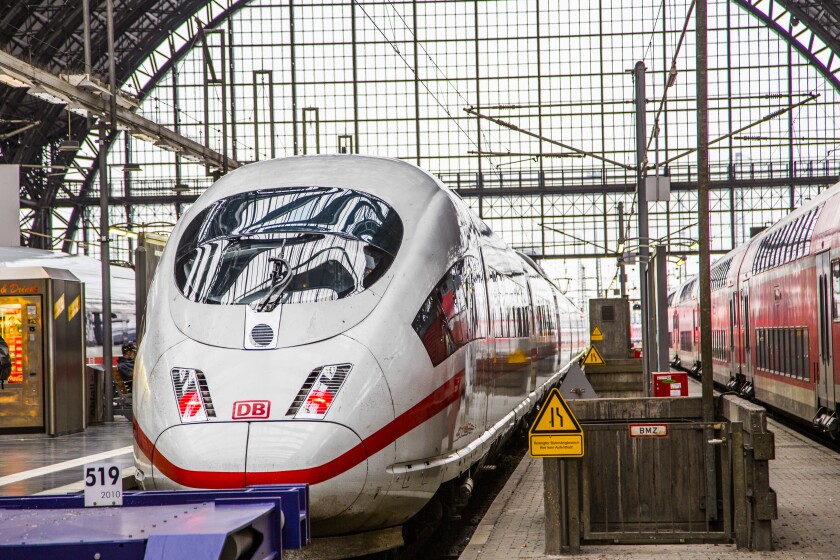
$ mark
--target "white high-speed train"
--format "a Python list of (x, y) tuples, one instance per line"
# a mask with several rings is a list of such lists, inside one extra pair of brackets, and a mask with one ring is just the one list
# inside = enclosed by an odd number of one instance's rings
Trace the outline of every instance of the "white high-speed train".
[(169, 239), (153, 280), (135, 375), (135, 456), (139, 479), (145, 488), (224, 488), (259, 484), (309, 482), (314, 535), (341, 535), (402, 525), (432, 500), (444, 502), (460, 488), (503, 439), (532, 410), (588, 342), (582, 315), (528, 258), (515, 253), (480, 220), (463, 201), (423, 170), (399, 160), (344, 155), (298, 157), (255, 163), (232, 172), (210, 187), (183, 216)]

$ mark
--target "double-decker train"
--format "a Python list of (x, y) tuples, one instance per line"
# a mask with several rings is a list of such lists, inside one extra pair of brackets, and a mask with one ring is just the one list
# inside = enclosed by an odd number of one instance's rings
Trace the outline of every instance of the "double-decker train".
[(784, 218), (716, 261), (711, 268), (712, 312), (711, 330), (713, 354), (712, 368), (700, 363), (699, 352), (700, 335), (697, 276), (688, 280), (669, 296), (670, 338), (673, 365), (697, 372), (711, 370), (716, 383), (799, 419), (807, 421), (833, 436), (840, 434), (837, 414), (840, 397), (840, 359), (834, 360), (834, 349), (840, 349), (840, 185), (836, 185), (807, 202)]
[(134, 391), (135, 456), (139, 479), (145, 488), (225, 488), (261, 484), (301, 482), (310, 483), (312, 528), (315, 536), (340, 535), (400, 526), (429, 503), (451, 506), (470, 491), (473, 474), (561, 377), (586, 344), (583, 317), (529, 258), (514, 252), (454, 194), (431, 175), (404, 161), (351, 155), (294, 157), (251, 164), (232, 172), (210, 187), (178, 222), (164, 250), (149, 294), (145, 328), (137, 360)]

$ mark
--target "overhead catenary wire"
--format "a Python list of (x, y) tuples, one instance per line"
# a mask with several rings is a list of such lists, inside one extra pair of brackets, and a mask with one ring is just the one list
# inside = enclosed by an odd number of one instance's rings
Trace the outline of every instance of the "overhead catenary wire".
[(397, 46), (387, 36), (369, 13), (365, 9), (363, 5), (357, 0), (353, 0), (353, 3), (360, 8), (365, 17), (371, 22), (376, 30), (392, 48), (408, 69), (414, 74), (418, 81), (437, 104), (452, 121), (458, 129), (467, 139), (469, 143), (478, 148), (478, 143), (472, 139), (470, 135), (461, 125), (448, 109), (431, 90), (425, 81), (419, 78), (416, 68), (413, 68)]

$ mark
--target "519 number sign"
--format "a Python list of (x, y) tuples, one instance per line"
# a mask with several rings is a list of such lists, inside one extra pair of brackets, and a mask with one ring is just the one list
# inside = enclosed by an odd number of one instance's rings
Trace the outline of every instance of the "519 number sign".
[(121, 472), (120, 467), (112, 463), (93, 463), (84, 465), (85, 507), (119, 506), (123, 504)]

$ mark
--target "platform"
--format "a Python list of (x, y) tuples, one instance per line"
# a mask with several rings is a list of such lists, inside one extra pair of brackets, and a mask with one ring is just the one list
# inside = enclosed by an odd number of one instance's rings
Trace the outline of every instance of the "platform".
[[(837, 508), (840, 502), (840, 455), (769, 419), (768, 426), (776, 435), (776, 459), (770, 462), (770, 481), (778, 496), (778, 518), (773, 524), (773, 552), (753, 552), (737, 551), (735, 545), (650, 545), (582, 546), (581, 553), (572, 556), (576, 558), (596, 558), (600, 560), (656, 558), (739, 560), (756, 558), (803, 559), (820, 559), (837, 558), (840, 547), (840, 525), (837, 520)], [(459, 560), (507, 560), (557, 557), (544, 555), (545, 539), (542, 460), (526, 456), (497, 497), (462, 554)], [(700, 384), (693, 383), (692, 395)]]
[(115, 421), (88, 427), (84, 432), (54, 437), (42, 434), (0, 435), (0, 496), (15, 496), (35, 494), (51, 490), (61, 494), (63, 489), (77, 484), (81, 488), (83, 464), (99, 461), (115, 462), (123, 471), (134, 466), (132, 450), (133, 439), (131, 423), (122, 417), (116, 417)]

